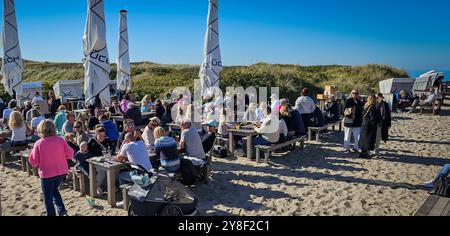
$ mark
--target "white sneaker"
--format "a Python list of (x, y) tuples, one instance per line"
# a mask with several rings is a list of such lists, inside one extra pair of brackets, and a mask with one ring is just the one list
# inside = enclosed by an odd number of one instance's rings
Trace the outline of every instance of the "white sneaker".
[(124, 205), (124, 201), (119, 201), (121, 202), (117, 202), (116, 205), (118, 207), (123, 207)]
[(103, 189), (99, 188), (98, 187), (96, 193), (97, 191), (97, 196), (102, 196), (104, 193)]

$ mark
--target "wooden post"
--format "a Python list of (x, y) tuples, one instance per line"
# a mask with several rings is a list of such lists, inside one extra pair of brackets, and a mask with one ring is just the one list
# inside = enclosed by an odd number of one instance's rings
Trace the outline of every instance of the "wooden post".
[(85, 177), (84, 173), (83, 172), (82, 174), (81, 172), (79, 180), (80, 181), (79, 186), (80, 184), (80, 191), (82, 195), (85, 195), (86, 193)]
[(270, 153), (270, 152), (268, 149), (265, 153), (265, 164), (268, 164)]
[(248, 160), (250, 160), (251, 162), (252, 158), (252, 136), (250, 135), (248, 136), (247, 137), (247, 156)]
[(72, 177), (72, 181), (73, 189), (74, 191), (78, 191), (79, 189), (79, 182), (77, 174), (75, 170), (74, 169), (72, 173), (71, 171)]
[(256, 158), (256, 162), (259, 163), (260, 161), (260, 150), (257, 146), (256, 149), (256, 154), (255, 152)]
[(97, 182), (96, 181), (96, 169), (93, 163), (89, 163), (89, 173), (90, 191), (90, 195), (92, 198), (96, 197)]
[(21, 167), (23, 172), (27, 172), (27, 157), (23, 155), (21, 155)]
[(108, 202), (110, 206), (115, 206), (116, 202), (115, 204), (115, 170), (108, 169), (107, 172), (107, 184), (108, 198)]
[(308, 141), (311, 141), (312, 139), (312, 131), (309, 127), (308, 129)]
[(320, 129), (319, 128), (316, 132), (316, 142), (319, 142), (320, 140), (320, 136), (319, 138), (320, 133)]
[(232, 156), (233, 154), (234, 156), (234, 143), (233, 136), (232, 132), (229, 132), (229, 150)]

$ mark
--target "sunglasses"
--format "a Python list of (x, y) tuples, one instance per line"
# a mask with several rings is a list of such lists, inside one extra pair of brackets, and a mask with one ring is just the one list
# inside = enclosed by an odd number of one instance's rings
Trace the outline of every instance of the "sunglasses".
[(357, 95), (359, 95), (359, 93), (352, 92), (352, 94)]
[(82, 127), (79, 126), (74, 126), (74, 128), (78, 129)]

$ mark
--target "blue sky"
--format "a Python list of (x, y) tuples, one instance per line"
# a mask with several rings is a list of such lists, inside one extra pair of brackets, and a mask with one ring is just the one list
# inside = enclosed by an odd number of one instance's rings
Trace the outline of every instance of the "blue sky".
[[(406, 69), (441, 69), (450, 68), (450, 0), (366, 0), (318, 0), (314, 1), (298, 0), (219, 0), (219, 19), (221, 39), (222, 60), (225, 65), (252, 64), (258, 62), (302, 64), (301, 65), (336, 64), (357, 65), (371, 63), (389, 64)], [(115, 61), (117, 44), (118, 22), (118, 10), (123, 9), (128, 10), (130, 55), (132, 61), (149, 61), (171, 64), (200, 64), (202, 57), (203, 39), (206, 26), (207, 0), (105, 0), (105, 8), (110, 61)], [(33, 60), (59, 62), (80, 62), (82, 57), (82, 37), (86, 18), (87, 2), (83, 0), (15, 0), (23, 58)]]

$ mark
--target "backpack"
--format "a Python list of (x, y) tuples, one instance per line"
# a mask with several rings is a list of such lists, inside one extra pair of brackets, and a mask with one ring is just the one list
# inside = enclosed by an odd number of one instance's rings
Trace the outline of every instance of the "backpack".
[(444, 197), (450, 197), (450, 178), (444, 177), (443, 177), (438, 180), (437, 181), (434, 188), (431, 193), (432, 194)]
[(180, 170), (182, 177), (180, 181), (183, 185), (185, 185), (189, 186), (194, 184), (196, 175), (195, 170), (193, 163), (189, 160), (188, 160), (181, 158), (180, 161)]
[(213, 156), (216, 157), (224, 159), (227, 157), (227, 151), (225, 147), (219, 145), (215, 145), (213, 148)]

